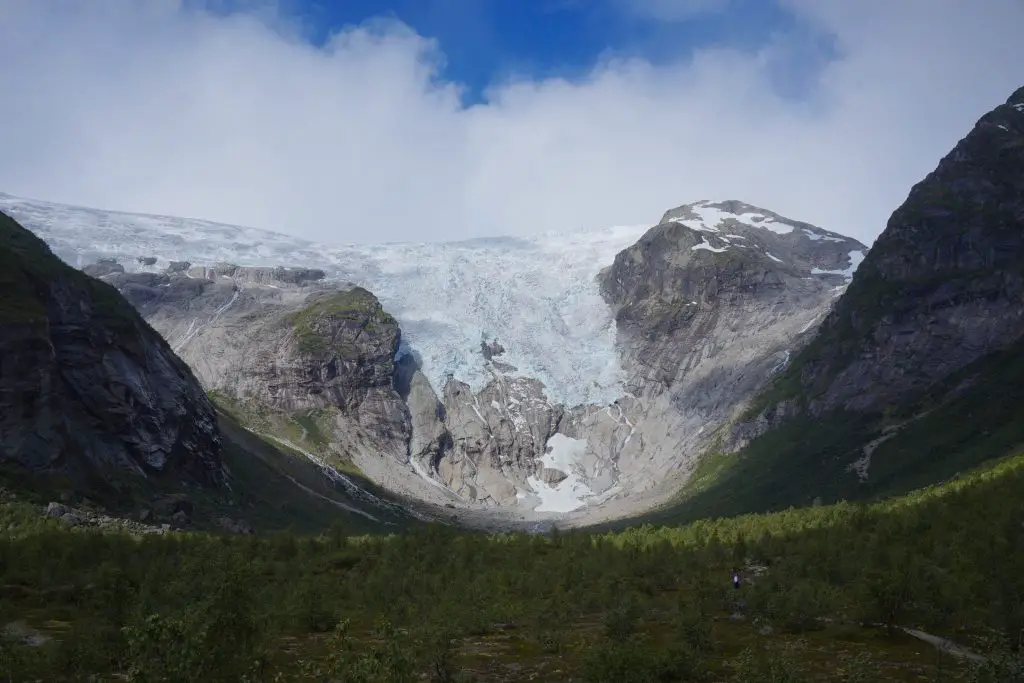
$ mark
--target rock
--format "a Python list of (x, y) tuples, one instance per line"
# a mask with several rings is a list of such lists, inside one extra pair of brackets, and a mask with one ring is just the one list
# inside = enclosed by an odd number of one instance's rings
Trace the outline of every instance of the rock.
[(157, 257), (147, 256), (141, 256), (136, 259), (138, 263), (144, 266), (151, 266), (157, 263)]
[(15, 621), (5, 624), (3, 631), (3, 636), (30, 647), (40, 647), (50, 640), (50, 637), (29, 626), (22, 621)]
[(56, 502), (50, 502), (45, 509), (44, 514), (47, 517), (60, 518), (69, 511), (68, 508), (61, 504)]
[(92, 277), (101, 277), (115, 273), (125, 273), (124, 267), (115, 260), (111, 259), (100, 259), (97, 263), (88, 265), (82, 268), (82, 272)]
[(70, 526), (79, 526), (83, 525), (87, 522), (84, 518), (74, 511), (67, 511), (59, 517), (61, 522)]
[(169, 518), (179, 513), (183, 514), (187, 517), (191, 517), (194, 512), (194, 505), (183, 495), (179, 494), (170, 496), (153, 501), (152, 506), (155, 515), (162, 518)]
[(171, 528), (182, 529), (192, 524), (188, 514), (182, 510), (180, 510), (171, 515)]
[(226, 517), (222, 517), (217, 520), (218, 525), (225, 530), (235, 534), (253, 534), (254, 530), (252, 526), (241, 520), (236, 520)]
[(189, 270), (192, 264), (187, 261), (170, 261), (166, 271), (168, 273), (183, 273)]
[(143, 508), (138, 515), (138, 520), (143, 523), (149, 521), (153, 515), (151, 510), (147, 508)]
[(496, 356), (503, 354), (505, 352), (505, 348), (496, 340), (489, 342), (484, 339), (481, 343), (481, 351), (485, 359), (489, 361)]
[(568, 477), (566, 473), (556, 469), (548, 468), (543, 468), (541, 475), (542, 480), (549, 485), (556, 485)]

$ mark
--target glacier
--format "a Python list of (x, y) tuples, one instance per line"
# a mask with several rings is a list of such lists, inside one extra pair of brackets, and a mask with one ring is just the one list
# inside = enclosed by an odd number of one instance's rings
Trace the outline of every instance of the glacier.
[[(623, 249), (634, 243), (650, 228), (650, 224), (552, 232), (526, 237), (481, 238), (456, 242), (329, 245), (264, 230), (186, 218), (108, 211), (20, 198), (0, 193), (0, 208), (46, 241), (57, 256), (78, 268), (102, 258), (115, 258), (129, 271), (161, 270), (172, 260), (204, 265), (225, 262), (245, 266), (293, 266), (322, 268), (330, 279), (358, 284), (370, 290), (400, 323), (403, 339), (400, 354), (412, 353), (439, 396), (449, 376), (465, 382), (476, 392), (491, 379), (481, 352), (481, 340), (497, 339), (506, 350), (499, 360), (517, 368), (508, 374), (535, 378), (543, 383), (548, 400), (572, 406), (589, 403), (608, 405), (624, 393), (623, 375), (615, 345), (615, 327), (610, 310), (599, 293), (595, 275)], [(155, 265), (143, 266), (134, 259), (145, 256), (158, 258)]]

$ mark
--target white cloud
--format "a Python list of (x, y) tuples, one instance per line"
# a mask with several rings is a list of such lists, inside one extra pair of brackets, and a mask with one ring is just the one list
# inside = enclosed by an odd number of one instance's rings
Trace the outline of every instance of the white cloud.
[(172, 0), (125, 0), (112, 7), (92, 0), (8, 0), (0, 7), (0, 192), (102, 207), (193, 216), (262, 227), (334, 242), (454, 238), (655, 220), (666, 207), (701, 198), (737, 198), (870, 241), (880, 231), (889, 213), (979, 117), (1024, 82), (1019, 42), (1024, 6), (1015, 0), (970, 3), (959, 0), (783, 0), (822, 32), (835, 34), (841, 57), (822, 72), (808, 103), (782, 99), (771, 90), (775, 72), (793, 51), (793, 36), (779, 35), (775, 44), (755, 56), (721, 49), (701, 51), (692, 60), (658, 68), (640, 60), (602, 62), (581, 82), (521, 80), (494, 86), (488, 103), (464, 109), (456, 85), (437, 80), (440, 47), (395, 23), (349, 30), (318, 50), (299, 40), (299, 30), (243, 16), (220, 18), (188, 11)]

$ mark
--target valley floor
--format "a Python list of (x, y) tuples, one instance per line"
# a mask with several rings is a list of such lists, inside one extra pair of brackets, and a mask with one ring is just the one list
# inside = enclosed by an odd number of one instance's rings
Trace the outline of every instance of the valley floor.
[[(0, 676), (11, 680), (258, 681), (576, 681), (619, 683), (669, 681), (771, 682), (852, 681), (962, 681), (1000, 683), (1020, 681), (1024, 601), (1024, 456), (1001, 461), (938, 486), (874, 505), (848, 503), (659, 528), (645, 526), (618, 533), (481, 534), (434, 525), (385, 536), (352, 536), (343, 526), (321, 535), (219, 536), (197, 533), (133, 536), (65, 526), (40, 514), (39, 506), (8, 499), (0, 508), (0, 618), (7, 635), (0, 642)], [(951, 653), (926, 641), (930, 635), (951, 639), (961, 650)], [(737, 591), (730, 582), (733, 567), (739, 568), (744, 582)]]

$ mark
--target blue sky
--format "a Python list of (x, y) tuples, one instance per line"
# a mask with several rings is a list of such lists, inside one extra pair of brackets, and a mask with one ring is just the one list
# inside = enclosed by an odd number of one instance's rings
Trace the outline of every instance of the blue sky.
[[(380, 19), (397, 19), (425, 37), (436, 40), (445, 60), (440, 76), (465, 86), (463, 101), (467, 106), (484, 100), (487, 87), (511, 78), (583, 78), (600, 61), (611, 57), (640, 58), (654, 64), (669, 64), (690, 58), (696, 50), (711, 47), (727, 47), (754, 55), (779, 34), (791, 37), (792, 53), (773, 73), (778, 93), (795, 99), (806, 95), (808, 84), (835, 52), (829, 35), (812, 32), (806, 22), (772, 0), (288, 0), (277, 5), (281, 12), (302, 24), (305, 37), (313, 44), (322, 45), (329, 36), (347, 27), (365, 25)], [(252, 0), (193, 0), (204, 7), (226, 15), (250, 4)], [(708, 6), (707, 11), (680, 11), (686, 5)]]
[(1022, 0), (392, 0), (387, 4), (363, 0), (28, 0), (0, 3), (0, 64), (18, 66), (0, 71), (0, 192), (79, 205), (192, 217), (264, 228), (334, 243), (456, 239), (653, 222), (668, 208), (703, 199), (737, 199), (871, 243), (908, 192), (984, 114), (1024, 83), (1020, 46), (1024, 7)]

